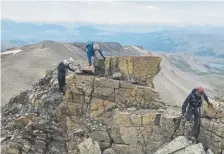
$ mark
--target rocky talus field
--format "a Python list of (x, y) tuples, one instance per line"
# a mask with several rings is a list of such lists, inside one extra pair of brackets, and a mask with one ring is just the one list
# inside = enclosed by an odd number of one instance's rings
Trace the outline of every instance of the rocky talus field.
[(67, 88), (66, 95), (61, 95), (58, 90), (57, 75), (56, 69), (47, 72), (45, 77), (39, 80), (33, 88), (22, 92), (10, 100), (8, 104), (4, 105), (1, 112), (1, 153), (4, 154), (207, 154), (221, 154), (224, 149), (224, 97), (218, 97), (212, 101), (217, 111), (215, 116), (208, 118), (203, 114), (199, 139), (199, 143), (194, 143), (188, 140), (188, 133), (192, 126), (192, 122), (187, 122), (181, 115), (181, 108), (177, 106), (173, 106), (160, 98), (160, 94), (154, 89), (153, 79), (160, 70), (160, 66), (161, 58), (154, 56), (128, 56), (126, 57), (114, 57), (106, 58), (105, 62), (99, 61), (98, 71), (100, 72), (101, 76), (70, 74), (67, 78)]

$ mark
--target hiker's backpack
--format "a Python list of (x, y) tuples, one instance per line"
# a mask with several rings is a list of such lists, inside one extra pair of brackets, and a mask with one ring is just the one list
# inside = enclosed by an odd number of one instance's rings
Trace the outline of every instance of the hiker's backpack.
[(89, 40), (86, 44), (85, 48), (86, 47), (85, 51), (86, 50), (87, 53), (88, 51), (88, 47), (94, 43), (95, 42), (90, 41)]

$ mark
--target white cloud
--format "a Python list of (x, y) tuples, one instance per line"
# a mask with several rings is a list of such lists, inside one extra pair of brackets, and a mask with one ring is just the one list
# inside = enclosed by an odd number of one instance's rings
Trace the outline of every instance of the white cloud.
[(85, 2), (77, 1), (57, 2), (47, 1), (43, 2), (35, 1), (28, 1), (18, 2), (2, 1), (2, 18), (5, 18), (20, 21), (27, 21), (50, 22), (83, 23), (108, 24), (149, 24), (153, 23), (170, 24), (203, 24), (224, 25), (224, 2), (136, 2), (119, 2), (107, 1), (103, 2), (97, 1)]
[(154, 6), (148, 5), (149, 6), (145, 6), (149, 9), (161, 10), (163, 10), (159, 8)]

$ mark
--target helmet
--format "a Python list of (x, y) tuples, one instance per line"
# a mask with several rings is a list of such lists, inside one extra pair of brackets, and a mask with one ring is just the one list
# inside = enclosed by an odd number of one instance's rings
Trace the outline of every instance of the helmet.
[(66, 65), (68, 65), (68, 61), (67, 60), (63, 60), (63, 63)]
[(99, 44), (95, 43), (93, 45), (93, 49), (95, 50), (99, 50)]
[(204, 94), (205, 90), (204, 91), (204, 87), (199, 87), (198, 90), (199, 94)]

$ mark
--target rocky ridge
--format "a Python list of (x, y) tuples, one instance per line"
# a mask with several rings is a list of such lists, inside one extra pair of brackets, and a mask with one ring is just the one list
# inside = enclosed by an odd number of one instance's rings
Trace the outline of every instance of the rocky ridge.
[[(159, 57), (128, 57), (107, 59), (105, 63), (105, 76), (109, 76), (115, 73), (121, 73), (120, 80), (116, 80), (106, 77), (78, 75), (72, 74), (67, 77), (67, 91), (64, 97), (58, 91), (57, 78), (57, 74), (56, 70), (49, 71), (43, 79), (39, 80), (33, 89), (22, 92), (17, 96), (11, 99), (9, 103), (2, 108), (1, 130), (2, 153), (9, 154), (39, 154), (43, 153), (78, 154), (129, 154), (176, 153), (194, 153), (205, 152), (209, 148), (215, 153), (220, 153), (224, 148), (224, 117), (222, 111), (218, 112), (212, 119), (203, 118), (202, 120), (199, 144), (195, 144), (191, 143), (183, 136), (187, 136), (191, 123), (187, 122), (181, 117), (180, 108), (169, 105), (161, 101), (159, 94), (153, 88), (152, 79), (158, 72), (158, 67), (160, 62)], [(223, 109), (222, 98), (217, 98), (215, 105), (216, 108)], [(132, 66), (137, 67), (144, 64), (149, 65), (136, 73)], [(126, 81), (127, 77), (131, 74), (132, 79), (139, 82), (133, 84)], [(178, 146), (178, 141), (184, 143), (184, 147), (172, 148), (173, 144)], [(131, 69), (132, 73), (125, 73)], [(115, 65), (110, 61), (116, 61)], [(126, 64), (129, 67), (122, 67)], [(151, 73), (147, 73), (149, 68)], [(137, 83), (146, 83), (142, 85)], [(129, 63), (125, 62), (129, 59)], [(193, 148), (197, 146), (201, 148)]]
[[(54, 69), (62, 60), (67, 59), (71, 56), (76, 62), (81, 62), (88, 65), (86, 52), (85, 51), (85, 43), (73, 43), (75, 44), (60, 42), (56, 42), (47, 40), (39, 43), (27, 45), (14, 50), (13, 49), (1, 54), (1, 70), (2, 72), (1, 77), (2, 81), (1, 102), (1, 106), (9, 102), (10, 98), (15, 97), (19, 93), (21, 89), (24, 90), (31, 88), (34, 83), (39, 79), (44, 77), (46, 69)], [(111, 42), (105, 43), (101, 42), (100, 45), (102, 47), (103, 53), (106, 56), (117, 55), (121, 56), (128, 55), (141, 55), (140, 50), (134, 49), (130, 50), (128, 49), (124, 49), (119, 43), (115, 43)], [(99, 55), (100, 59), (102, 57)]]

